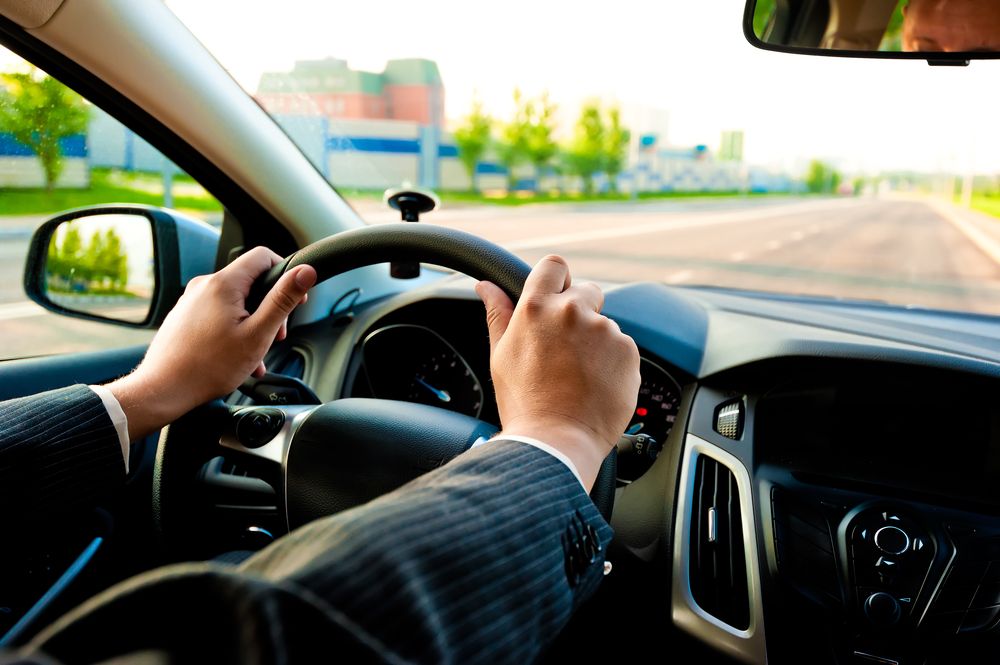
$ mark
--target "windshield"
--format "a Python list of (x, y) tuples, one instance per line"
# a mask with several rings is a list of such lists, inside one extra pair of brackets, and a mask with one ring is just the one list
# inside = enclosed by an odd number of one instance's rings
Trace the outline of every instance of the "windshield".
[(436, 191), (442, 205), (421, 220), (461, 228), (501, 243), (531, 263), (550, 251), (567, 256), (575, 275), (614, 282), (640, 280), (856, 299), (992, 314), (1000, 313), (1000, 141), (998, 63), (980, 60), (965, 68), (931, 68), (923, 61), (883, 61), (795, 56), (755, 50), (742, 35), (743, 0), (588, 3), (510, 1), (490, 6), (453, 2), (283, 3), (169, 1), (171, 8), (288, 133), (317, 167), (370, 224), (399, 219), (383, 202), (384, 189), (415, 186)]

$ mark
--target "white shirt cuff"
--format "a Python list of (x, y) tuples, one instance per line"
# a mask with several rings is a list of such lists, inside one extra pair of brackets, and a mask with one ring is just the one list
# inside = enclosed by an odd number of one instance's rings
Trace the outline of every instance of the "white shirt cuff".
[(586, 487), (583, 482), (581, 477), (572, 461), (562, 452), (548, 444), (536, 439), (528, 437), (516, 435), (506, 435), (501, 433), (489, 440), (481, 440), (473, 444), (470, 448), (474, 448), (494, 440), (507, 440), (521, 442), (539, 449), (554, 457), (563, 463), (573, 474), (586, 492)]
[(119, 402), (110, 390), (104, 386), (96, 385), (91, 385), (88, 387), (99, 396), (111, 419), (119, 439), (124, 461), (126, 473), (128, 473), (129, 467), (129, 461), (130, 443), (128, 433), (127, 418)]

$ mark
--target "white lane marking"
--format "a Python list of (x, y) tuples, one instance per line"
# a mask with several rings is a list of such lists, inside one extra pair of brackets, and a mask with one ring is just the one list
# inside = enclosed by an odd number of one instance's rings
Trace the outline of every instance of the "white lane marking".
[(0, 304), (0, 320), (7, 320), (32, 317), (45, 314), (46, 310), (33, 302), (27, 301), (21, 301), (12, 303)]
[(748, 258), (748, 253), (743, 251), (738, 251), (730, 254), (730, 260), (733, 262), (742, 262)]
[(936, 210), (940, 215), (950, 222), (984, 253), (995, 262), (1000, 264), (1000, 241), (978, 228), (971, 222), (960, 214), (949, 204), (938, 201), (927, 201), (926, 203)]
[(673, 284), (684, 282), (690, 279), (695, 273), (691, 270), (682, 270), (671, 274), (666, 277), (665, 282)]
[(769, 250), (775, 250), (779, 249), (784, 245), (780, 241), (776, 240), (772, 240), (767, 243), (766, 248)]
[(598, 229), (533, 238), (514, 242), (502, 243), (506, 249), (516, 251), (544, 247), (560, 247), (568, 244), (595, 240), (616, 238), (742, 222), (764, 218), (772, 219), (778, 217), (837, 208), (841, 209), (854, 207), (864, 204), (857, 202), (832, 201), (834, 202), (811, 202), (753, 209), (715, 215), (707, 212), (701, 213), (696, 219), (680, 220), (672, 219), (633, 225)]

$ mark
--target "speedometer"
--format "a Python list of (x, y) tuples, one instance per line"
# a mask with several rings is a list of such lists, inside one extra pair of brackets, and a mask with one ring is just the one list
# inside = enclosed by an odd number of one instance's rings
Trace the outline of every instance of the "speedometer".
[(369, 334), (362, 344), (363, 374), (367, 379), (371, 395), (378, 398), (422, 403), (459, 412), (479, 418), (483, 407), (484, 397), (482, 385), (472, 368), (450, 343), (434, 331), (423, 326), (408, 324), (397, 324), (381, 328)]
[(664, 369), (652, 362), (643, 358), (640, 363), (641, 383), (636, 407), (626, 433), (631, 434), (645, 434), (650, 436), (662, 445), (665, 441), (676, 420), (680, 404), (680, 386)]

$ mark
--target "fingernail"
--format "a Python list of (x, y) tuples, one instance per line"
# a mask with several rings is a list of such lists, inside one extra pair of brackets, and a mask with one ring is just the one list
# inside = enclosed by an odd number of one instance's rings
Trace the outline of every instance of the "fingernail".
[(299, 269), (295, 277), (295, 282), (297, 286), (303, 289), (311, 288), (313, 284), (313, 279), (306, 269)]

